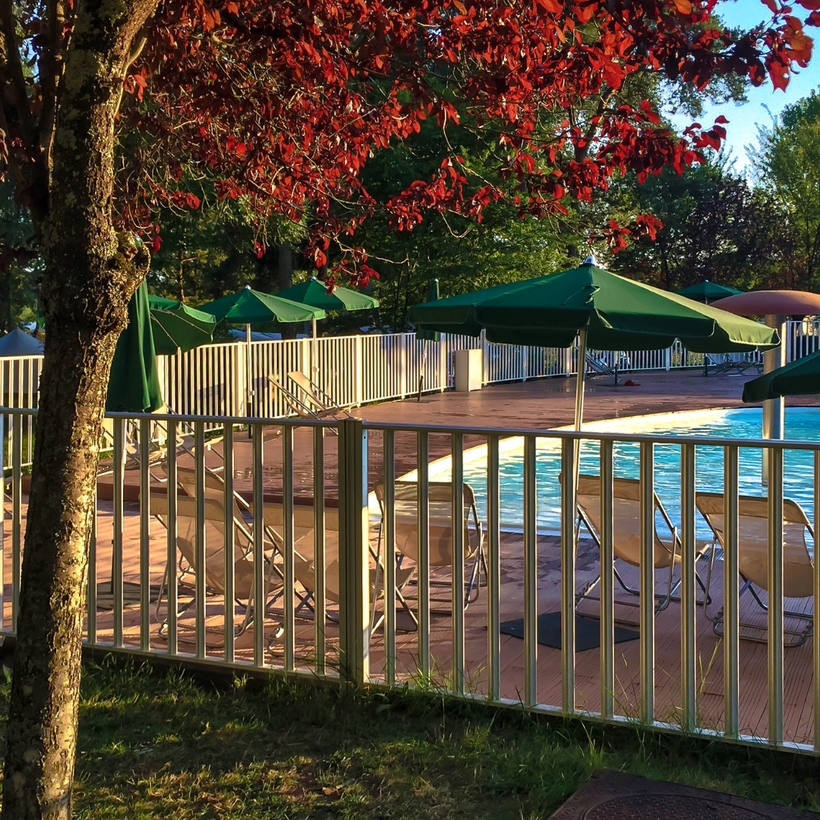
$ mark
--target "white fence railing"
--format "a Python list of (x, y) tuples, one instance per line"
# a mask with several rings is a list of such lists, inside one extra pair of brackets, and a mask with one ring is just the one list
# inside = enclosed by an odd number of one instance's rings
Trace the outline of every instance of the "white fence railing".
[[(248, 369), (246, 343), (209, 344), (177, 356), (158, 357), (160, 377), (167, 407), (179, 415), (222, 416), (247, 416), (253, 418), (282, 418), (291, 413), (283, 395), (271, 387), (271, 375), (287, 381), (287, 372), (298, 371), (310, 376), (340, 406), (357, 405), (404, 398), (417, 392), (443, 391), (453, 384), (455, 352), (466, 348), (481, 348), (483, 353), (483, 384), (492, 384), (552, 376), (573, 375), (576, 371), (576, 350), (489, 344), (484, 337), (443, 336), (440, 342), (419, 341), (413, 333), (254, 342), (251, 346), (251, 365)], [(0, 358), (0, 383), (4, 406), (19, 408), (36, 407), (42, 356)], [(703, 355), (686, 351), (679, 342), (664, 350), (623, 352), (590, 352), (622, 370), (665, 370), (703, 366)], [(820, 349), (820, 322), (795, 321), (787, 323), (787, 357), (789, 361)], [(248, 371), (251, 375), (251, 405), (246, 407)], [(31, 436), (25, 436), (26, 447), (30, 446)]]
[[(166, 418), (170, 443), (180, 422), (194, 430), (194, 449), (167, 448), (164, 469), (114, 470), (106, 480), (122, 488), (98, 499), (90, 556), (85, 643), (114, 652), (322, 679), (399, 686), (427, 680), (459, 697), (556, 714), (639, 725), (816, 753), (820, 748), (820, 677), (815, 672), (820, 569), (808, 520), (820, 520), (820, 443), (584, 432), (583, 472), (580, 497), (599, 539), (575, 542), (576, 507), (573, 486), (576, 432), (372, 424), (354, 420), (330, 423), (283, 420), (272, 426), (250, 421), (251, 436), (232, 432), (242, 418)], [(0, 634), (14, 635), (27, 504), (18, 444), (13, 445), (3, 513), (4, 557), (0, 567)], [(614, 473), (628, 446), (638, 482), (623, 496)], [(450, 442), (446, 476), (429, 465), (430, 437)], [(757, 508), (749, 509), (750, 470), (760, 473), (761, 451), (769, 458), (769, 486), (756, 483)], [(784, 486), (801, 473), (804, 520), (784, 497)], [(21, 442), (30, 410), (9, 410), (12, 442)], [(115, 463), (124, 458), (125, 418), (114, 419)], [(519, 459), (517, 488), (501, 482), (509, 456)], [(663, 530), (655, 509), (657, 492), (667, 505), (672, 530)], [(222, 424), (225, 436), (206, 451), (205, 428)], [(552, 504), (560, 535), (543, 528), (543, 508)], [(480, 461), (465, 449), (465, 436), (485, 442)], [(582, 606), (593, 631), (576, 647)], [(746, 586), (747, 566), (756, 567), (757, 600)], [(146, 438), (157, 416), (141, 416), (135, 423)], [(128, 488), (140, 488), (140, 508), (126, 503)], [(407, 468), (416, 470), (414, 484), (395, 480)], [(466, 479), (476, 487), (477, 507), (462, 485)], [(618, 560), (625, 531), (629, 561)], [(704, 488), (718, 494), (710, 513)], [(671, 563), (657, 550), (662, 542), (670, 549)], [(615, 627), (634, 630), (616, 641)], [(718, 532), (721, 550), (709, 545)]]

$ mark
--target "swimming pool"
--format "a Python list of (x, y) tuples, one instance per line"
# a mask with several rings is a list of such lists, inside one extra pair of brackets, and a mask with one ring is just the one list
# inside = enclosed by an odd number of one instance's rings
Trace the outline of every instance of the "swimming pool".
[[(753, 439), (761, 438), (762, 409), (753, 408), (648, 416), (632, 419), (615, 419), (587, 425), (586, 430), (644, 434), (708, 436)], [(558, 480), (560, 469), (560, 441), (539, 438), (536, 457), (537, 511), (538, 530), (557, 533), (560, 529), (560, 490)], [(502, 443), (500, 472), (502, 529), (516, 530), (523, 526), (523, 440), (513, 439)], [(654, 449), (654, 471), (655, 489), (674, 522), (680, 520), (680, 445), (657, 444)], [(784, 456), (784, 495), (799, 502), (811, 520), (813, 516), (813, 452), (790, 450)], [(696, 451), (697, 489), (721, 491), (723, 486), (723, 447), (697, 446)], [(785, 437), (790, 440), (820, 441), (820, 408), (788, 408), (785, 421)], [(739, 448), (739, 494), (765, 496), (765, 488), (762, 482), (762, 453), (761, 449)], [(475, 490), (480, 514), (486, 521), (486, 448), (479, 447), (465, 453), (464, 478)], [(614, 472), (617, 477), (638, 478), (639, 444), (617, 442), (614, 446)], [(581, 449), (581, 472), (595, 474), (599, 472), (599, 443), (586, 441)], [(430, 466), (430, 479), (448, 480), (450, 475), (449, 458)], [(699, 536), (707, 537), (709, 529), (700, 521)]]

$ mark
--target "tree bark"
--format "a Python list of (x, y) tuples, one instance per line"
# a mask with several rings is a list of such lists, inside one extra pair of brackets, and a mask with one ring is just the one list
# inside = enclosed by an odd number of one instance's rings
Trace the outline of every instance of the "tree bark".
[(157, 4), (157, 0), (89, 0), (80, 5), (66, 64), (53, 147), (47, 211), (37, 223), (46, 264), (40, 296), (47, 329), (23, 565), (3, 789), (3, 819), (70, 818), (75, 760), (83, 614), (90, 524), (92, 520), (97, 457), (108, 377), (117, 339), (126, 321), (127, 301), (147, 271), (148, 253), (134, 236), (116, 234), (112, 222), (114, 128), (133, 39)]

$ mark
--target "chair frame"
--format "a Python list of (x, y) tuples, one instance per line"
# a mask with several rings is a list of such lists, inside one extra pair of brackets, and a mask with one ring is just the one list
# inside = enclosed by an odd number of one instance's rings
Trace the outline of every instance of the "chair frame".
[[(678, 529), (673, 523), (658, 495), (654, 493), (654, 511), (659, 514), (671, 537), (669, 571), (665, 593), (655, 593), (655, 603), (654, 612), (656, 616), (668, 607), (671, 602), (681, 600), (675, 595), (681, 584), (682, 578), (674, 579), (675, 568), (680, 562), (682, 544)], [(576, 503), (577, 514), (574, 534), (577, 543), (581, 526), (585, 527), (600, 551), (602, 546), (601, 537), (591, 518), (580, 503)], [(591, 594), (601, 581), (600, 572), (596, 579), (587, 583), (576, 595), (575, 605), (576, 609), (583, 600), (596, 600), (600, 601), (600, 597)], [(636, 597), (640, 597), (640, 590), (629, 586), (618, 570), (617, 564), (613, 562), (614, 577), (625, 592)], [(639, 479), (616, 478), (612, 480), (616, 499), (618, 486), (639, 486)], [(694, 577), (704, 596), (698, 603), (704, 606), (711, 602), (708, 592), (708, 584), (704, 584), (697, 572)], [(579, 479), (579, 487), (582, 480), (600, 482), (600, 476), (580, 474)], [(700, 560), (710, 546), (707, 542), (696, 554), (695, 561)], [(618, 600), (617, 605), (639, 607), (640, 603), (627, 600)], [(657, 532), (657, 522), (653, 530), (653, 538), (659, 540), (668, 550), (668, 546)], [(631, 561), (616, 555), (614, 561), (620, 560), (635, 566)]]
[[(253, 539), (243, 521), (239, 521), (233, 513), (229, 519), (220, 500), (213, 495), (204, 499), (207, 506), (218, 505), (224, 516), (214, 516), (211, 520), (232, 524), (251, 549), (244, 551), (236, 543), (234, 548), (239, 550), (239, 559), (252, 559)], [(264, 611), (269, 611), (271, 605), (284, 595), (283, 575), (280, 568), (276, 566), (271, 555), (266, 550), (262, 560), (266, 566), (265, 579), (269, 584), (277, 578), (281, 583), (271, 585), (271, 590), (278, 590), (272, 599), (268, 601), (266, 593)], [(239, 637), (252, 625), (254, 620), (253, 585), (251, 585), (248, 597), (237, 596), (234, 588), (234, 603), (244, 610), (243, 620), (234, 628), (234, 638)], [(168, 516), (168, 495), (153, 493), (150, 502), (152, 514), (168, 529), (171, 522)], [(158, 633), (160, 637), (164, 636), (168, 623), (168, 614), (163, 618), (161, 614), (161, 606), (169, 585), (169, 567), (167, 563), (156, 604), (156, 617), (160, 622)], [(177, 517), (196, 518), (186, 514), (180, 516), (179, 509), (195, 505), (196, 499), (188, 495), (180, 495), (176, 497)], [(196, 603), (197, 596), (195, 590), (191, 600), (177, 609), (176, 618), (180, 617)], [(205, 579), (207, 596), (209, 587), (218, 592), (218, 588), (208, 584), (208, 569), (206, 560)], [(190, 566), (185, 569), (185, 573), (194, 573), (198, 570), (190, 560)], [(184, 558), (184, 551), (179, 545), (179, 538), (177, 538), (177, 548)], [(221, 594), (226, 597), (223, 589)], [(222, 548), (224, 554), (224, 542)]]
[[(793, 638), (784, 642), (784, 647), (791, 648), (802, 645), (813, 635), (814, 614), (784, 608), (784, 616), (799, 621), (805, 621), (806, 625), (802, 630), (784, 628), (784, 634)], [(707, 588), (710, 588), (711, 580), (717, 545), (723, 550), (723, 530), (714, 523), (710, 513), (704, 511), (698, 503), (700, 497), (723, 498), (724, 493), (697, 492), (696, 497), (696, 504), (700, 513), (712, 531), (713, 537), (713, 546), (707, 572)], [(814, 529), (801, 506), (792, 499), (784, 498), (784, 512), (789, 508), (795, 516), (791, 523), (804, 526), (814, 542)], [(759, 595), (754, 582), (739, 571), (742, 582), (738, 597), (740, 598), (748, 591), (756, 603), (764, 612), (768, 613), (768, 606)], [(738, 627), (747, 631), (741, 636), (747, 640), (760, 643), (768, 643), (767, 637), (758, 637), (753, 631), (766, 632), (767, 628), (759, 625), (740, 622)], [(704, 611), (716, 635), (723, 636), (724, 608), (722, 607), (712, 616), (705, 606)], [(764, 498), (752, 496), (737, 496), (740, 508), (744, 501), (765, 502)], [(813, 566), (811, 556), (806, 547), (806, 556), (809, 566)], [(738, 553), (741, 558), (742, 546), (739, 542)]]
[[(479, 597), (481, 584), (481, 570), (483, 569), (486, 586), (488, 575), (488, 567), (485, 550), (485, 528), (479, 519), (473, 488), (468, 483), (463, 482), (464, 509), (465, 545), (469, 544), (469, 533), (471, 520), (476, 536), (476, 544), (474, 552), (464, 558), (473, 561), (469, 582), (466, 587), (464, 595), (464, 610)], [(385, 527), (384, 482), (377, 482), (373, 489), (381, 512), (378, 540), (380, 551)], [(452, 483), (430, 481), (427, 488), (434, 490), (448, 488), (448, 499), (452, 499)], [(395, 485), (397, 489), (404, 485), (415, 487), (418, 494), (418, 482), (396, 481)], [(431, 579), (430, 586), (451, 586), (451, 582)], [(405, 556), (397, 549), (397, 567), (400, 567)], [(444, 563), (432, 566), (449, 566)]]

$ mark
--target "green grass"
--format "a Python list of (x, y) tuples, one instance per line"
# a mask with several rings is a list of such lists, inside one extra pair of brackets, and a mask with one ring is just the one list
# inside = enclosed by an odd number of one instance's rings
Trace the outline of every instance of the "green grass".
[[(287, 683), (237, 680), (217, 686), (178, 672), (112, 664), (86, 666), (83, 690), (76, 795), (76, 818), (114, 818), (218, 818), (222, 820), (282, 818), (414, 818), (542, 818), (559, 806), (594, 770), (606, 767), (808, 809), (820, 809), (820, 785), (814, 776), (817, 760), (642, 732), (636, 729), (592, 730), (575, 721), (563, 723), (536, 718), (514, 710), (500, 711), (454, 701), (430, 692), (373, 693), (344, 696), (337, 691)], [(8, 685), (1, 685), (0, 698), (8, 699)]]

